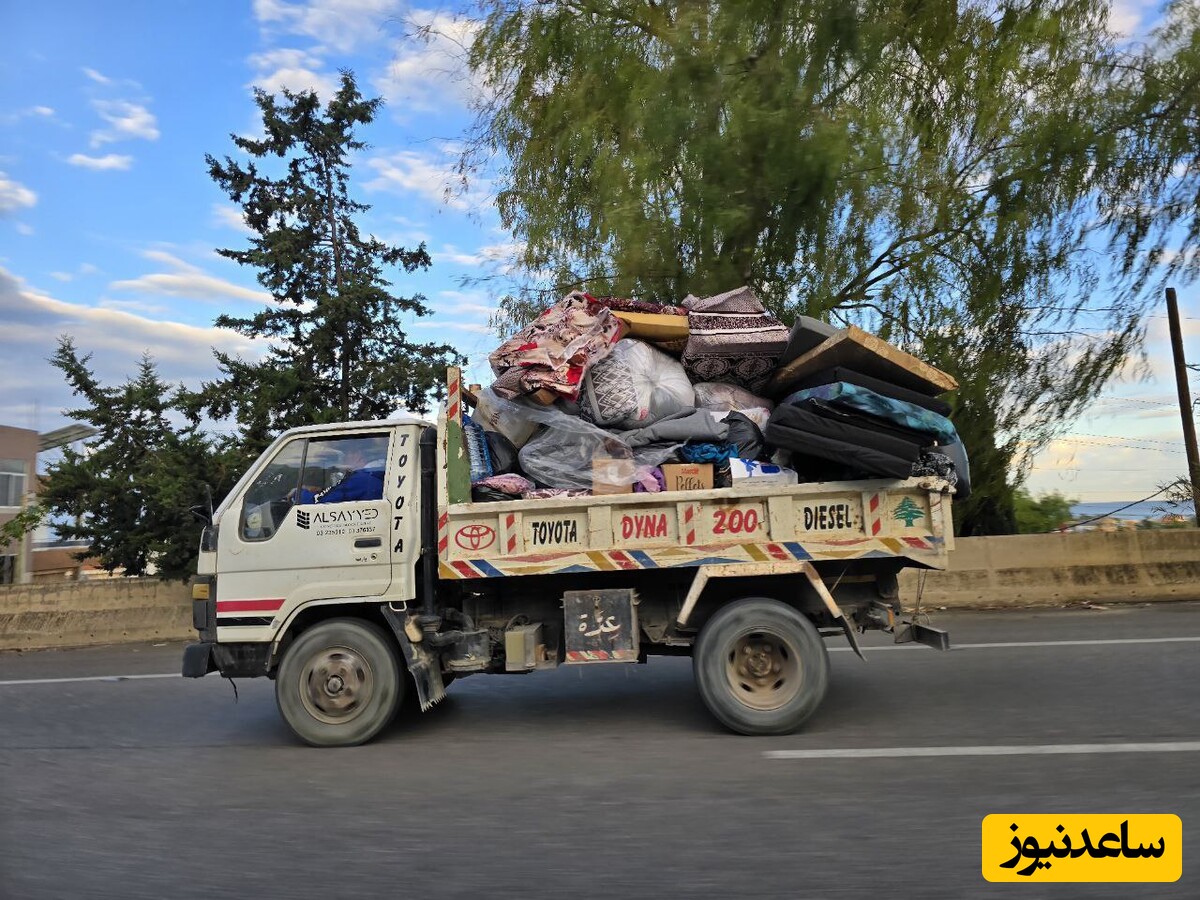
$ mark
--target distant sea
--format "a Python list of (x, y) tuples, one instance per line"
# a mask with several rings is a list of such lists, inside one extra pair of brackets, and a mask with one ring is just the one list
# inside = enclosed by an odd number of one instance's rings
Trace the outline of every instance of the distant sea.
[(1139, 520), (1150, 518), (1159, 518), (1167, 512), (1193, 516), (1192, 505), (1168, 507), (1158, 499), (1134, 504), (1118, 512), (1114, 512), (1132, 501), (1095, 502), (1074, 504), (1071, 508), (1072, 515), (1077, 518), (1090, 518), (1112, 513), (1116, 519)]

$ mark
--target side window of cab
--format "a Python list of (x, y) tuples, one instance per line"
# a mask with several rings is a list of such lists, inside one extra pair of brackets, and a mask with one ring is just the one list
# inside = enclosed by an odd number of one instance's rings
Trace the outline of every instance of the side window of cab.
[(284, 445), (258, 475), (246, 492), (243, 502), (240, 531), (243, 541), (269, 541), (284, 523), (292, 506), (297, 504), (334, 503), (381, 500), (389, 435), (383, 433), (312, 439), (299, 438)]
[(285, 444), (259, 474), (247, 490), (243, 500), (240, 534), (243, 539), (253, 541), (269, 540), (274, 535), (293, 504), (300, 478), (307, 441), (298, 439)]

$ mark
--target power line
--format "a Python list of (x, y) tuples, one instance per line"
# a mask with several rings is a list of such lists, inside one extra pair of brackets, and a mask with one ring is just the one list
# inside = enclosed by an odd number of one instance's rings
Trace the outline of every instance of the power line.
[(1179, 445), (1182, 441), (1166, 441), (1154, 439), (1145, 439), (1134, 436), (1118, 436), (1078, 432), (1069, 432), (1066, 434), (1086, 437), (1101, 438), (1105, 438), (1117, 440), (1130, 440), (1145, 443), (1149, 443), (1171, 445)]

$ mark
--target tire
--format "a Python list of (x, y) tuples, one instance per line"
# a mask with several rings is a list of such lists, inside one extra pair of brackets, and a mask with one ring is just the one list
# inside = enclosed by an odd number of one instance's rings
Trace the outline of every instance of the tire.
[(288, 647), (278, 669), (275, 686), (277, 704), (283, 718), (295, 735), (309, 745), (322, 747), (353, 746), (370, 740), (392, 721), (403, 700), (405, 688), (394, 640), (374, 624), (360, 619), (340, 618), (322, 622), (303, 632)]
[(693, 651), (693, 668), (700, 695), (712, 715), (730, 730), (747, 735), (776, 735), (792, 733), (813, 714), (826, 694), (829, 678), (829, 661), (823, 640), (810, 620), (792, 607), (770, 598), (745, 598), (721, 609), (703, 626)]

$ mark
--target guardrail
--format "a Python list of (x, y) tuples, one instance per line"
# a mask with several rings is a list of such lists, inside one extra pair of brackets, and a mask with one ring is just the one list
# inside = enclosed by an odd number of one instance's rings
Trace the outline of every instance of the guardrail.
[(0, 650), (55, 648), (130, 642), (184, 640), (196, 635), (192, 629), (190, 590), (186, 584), (142, 578), (118, 578), (92, 581), (29, 584), (0, 588)]
[(1200, 529), (1174, 529), (998, 536), (957, 539), (948, 570), (921, 572), (909, 568), (901, 574), (901, 594), (907, 607), (912, 606), (920, 589), (922, 607), (988, 608), (1068, 605), (1089, 602), (1108, 603), (1177, 600), (1200, 600)]

